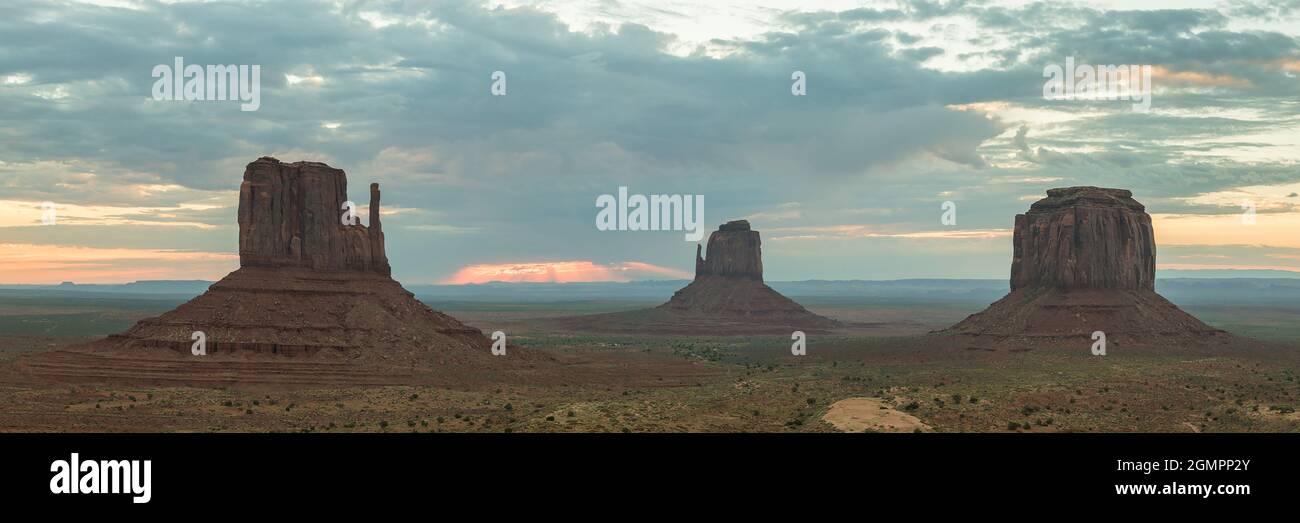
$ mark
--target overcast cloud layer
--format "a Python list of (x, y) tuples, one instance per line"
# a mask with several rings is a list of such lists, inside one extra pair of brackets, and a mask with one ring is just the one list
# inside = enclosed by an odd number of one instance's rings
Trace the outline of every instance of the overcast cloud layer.
[[(235, 205), (244, 165), (261, 156), (325, 162), (348, 171), (351, 196), (364, 206), (366, 185), (375, 180), (384, 188), (385, 226), (395, 277), (412, 283), (487, 279), (630, 279), (681, 277), (693, 268), (694, 246), (679, 232), (603, 232), (595, 229), (595, 197), (627, 185), (633, 194), (705, 194), (707, 228), (745, 217), (763, 234), (766, 275), (771, 280), (1007, 276), (1012, 218), (1053, 186), (1092, 185), (1129, 188), (1155, 217), (1162, 268), (1269, 268), (1300, 271), (1300, 40), (1300, 3), (1231, 1), (1195, 9), (1128, 11), (1061, 2), (880, 2), (724, 7), (718, 3), (658, 2), (272, 2), (14, 2), (0, 4), (0, 189), (1, 282), (98, 281), (219, 277), (236, 265)], [(180, 55), (190, 64), (259, 64), (262, 72), (260, 110), (243, 112), (235, 102), (155, 102), (150, 71)], [(1156, 87), (1150, 112), (1135, 112), (1130, 101), (1044, 100), (1043, 68), (1071, 57), (1081, 64), (1151, 64)], [(492, 71), (506, 72), (508, 95), (491, 96)], [(791, 96), (791, 72), (807, 75), (807, 96)], [(58, 207), (58, 224), (41, 226), (41, 202)], [(957, 225), (939, 223), (944, 201), (957, 203)], [(1255, 225), (1241, 223), (1242, 201), (1256, 205)]]

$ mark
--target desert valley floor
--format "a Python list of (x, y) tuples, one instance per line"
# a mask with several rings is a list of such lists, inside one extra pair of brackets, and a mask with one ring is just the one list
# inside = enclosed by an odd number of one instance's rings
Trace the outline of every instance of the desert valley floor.
[(1291, 432), (1300, 431), (1300, 312), (1289, 308), (1189, 307), (1189, 311), (1213, 326), (1260, 339), (1208, 349), (1111, 345), (1105, 357), (1091, 356), (1087, 339), (1077, 346), (985, 349), (945, 345), (924, 334), (951, 324), (980, 309), (979, 304), (888, 300), (801, 299), (811, 311), (846, 322), (845, 327), (827, 335), (809, 335), (806, 356), (791, 356), (789, 336), (663, 336), (592, 334), (565, 331), (549, 318), (650, 307), (659, 302), (589, 301), (557, 303), (462, 302), (430, 303), (480, 330), (508, 332), (510, 346), (526, 346), (553, 356), (564, 376), (527, 376), (453, 386), (268, 386), (184, 387), (34, 380), (15, 369), (15, 360), (123, 330), (137, 320), (171, 309), (183, 299), (70, 299), (0, 296), (0, 431), (397, 432), (669, 432), (692, 431), (787, 432), (976, 432), (999, 431), (1042, 432)]

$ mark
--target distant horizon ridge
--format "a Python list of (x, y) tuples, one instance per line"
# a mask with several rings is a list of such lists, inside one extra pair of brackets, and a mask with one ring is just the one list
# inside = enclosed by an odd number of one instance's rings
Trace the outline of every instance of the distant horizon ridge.
[[(1235, 278), (1258, 279), (1300, 279), (1300, 271), (1290, 271), (1275, 269), (1157, 269), (1158, 276), (1163, 275), (1162, 279), (1226, 279)], [(428, 283), (409, 283), (413, 286), (440, 287), (469, 287), (491, 285), (568, 285), (665, 283), (691, 281), (681, 277), (680, 279), (652, 279), (621, 281), (606, 280), (563, 282), (516, 282), (500, 280), (454, 284), (432, 282)], [(58, 283), (8, 283), (0, 282), (0, 287), (56, 287), (79, 286), (121, 286), (171, 284), (175, 285), (196, 284), (211, 284), (217, 280), (193, 279), (160, 279), (158, 280), (138, 280), (122, 283), (81, 283), (73, 281), (62, 281)], [(937, 277), (873, 278), (850, 278), (844, 279), (822, 278), (812, 278), (796, 280), (772, 280), (775, 283), (836, 282), (897, 282), (920, 281), (1007, 281), (1005, 277), (977, 277), (959, 278)], [(1195, 274), (1194, 277), (1182, 276)], [(1247, 273), (1252, 276), (1240, 276)]]

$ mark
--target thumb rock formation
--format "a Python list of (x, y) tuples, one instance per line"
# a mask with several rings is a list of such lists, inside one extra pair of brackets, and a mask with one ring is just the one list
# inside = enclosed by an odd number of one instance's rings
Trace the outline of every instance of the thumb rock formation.
[(943, 333), (1001, 338), (1012, 337), (1058, 338), (1063, 337), (1088, 337), (1100, 330), (1113, 340), (1117, 334), (1141, 342), (1171, 337), (1188, 337), (1221, 333), (1189, 315), (1154, 291), (1156, 250), (1151, 218), (1128, 190), (1088, 187), (1048, 189), (1047, 197), (1033, 204), (1028, 212), (1015, 216), (1010, 294), (947, 330)]
[(368, 271), (389, 276), (391, 271), (384, 249), (384, 240), (379, 213), (380, 195), (378, 184), (370, 184), (369, 227), (347, 222), (356, 222), (355, 209), (346, 208), (346, 176), (342, 171), (317, 162), (283, 163), (273, 158), (263, 157), (247, 165), (241, 187), (238, 214), (240, 267), (305, 267), (315, 269)]
[[(318, 383), (378, 384), (405, 383), (428, 376), (437, 381), (466, 381), (548, 359), (535, 351), (512, 347), (504, 358), (490, 354), (491, 343), (482, 332), (425, 305), (391, 278), (380, 218), (380, 193), (377, 183), (370, 186), (369, 227), (348, 219), (344, 224), (347, 181), (344, 171), (314, 162), (283, 163), (273, 158), (261, 158), (247, 165), (241, 187), (238, 213), (240, 268), (213, 284), (207, 292), (157, 317), (142, 320), (125, 332), (74, 350), (33, 359), (24, 363), (34, 374), (72, 379), (96, 378), (183, 384)], [(201, 332), (206, 354), (197, 356), (195, 343)]]
[(567, 319), (564, 323), (579, 329), (655, 333), (702, 333), (719, 334), (760, 333), (823, 332), (839, 326), (839, 322), (813, 313), (763, 283), (760, 236), (745, 219), (727, 222), (709, 236), (705, 253), (697, 244), (695, 278), (689, 285), (677, 291), (667, 303), (652, 309), (620, 313), (593, 315)]
[(708, 259), (700, 258), (700, 249), (697, 244), (695, 280), (703, 277), (714, 276), (745, 279), (759, 282), (763, 281), (763, 271), (761, 257), (761, 243), (758, 232), (752, 230), (747, 220), (736, 220), (724, 224), (716, 231), (711, 234), (708, 240)]

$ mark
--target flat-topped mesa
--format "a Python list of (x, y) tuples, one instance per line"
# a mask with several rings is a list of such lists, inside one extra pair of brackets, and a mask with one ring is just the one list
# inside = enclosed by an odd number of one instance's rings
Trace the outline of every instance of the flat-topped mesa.
[(1142, 204), (1133, 199), (1129, 190), (1090, 187), (1049, 188), (1047, 197), (1033, 204), (1028, 212), (1015, 216), (1014, 248), (1011, 272), (1011, 290), (1038, 287), (1065, 289), (1154, 289), (1156, 249), (1151, 219)]
[(700, 248), (697, 244), (696, 269), (695, 280), (712, 276), (747, 279), (762, 282), (761, 242), (759, 232), (751, 230), (749, 222), (745, 220), (735, 220), (722, 225), (709, 236), (705, 258), (700, 258)]
[(306, 267), (315, 269), (368, 271), (388, 275), (392, 272), (386, 256), (379, 213), (380, 195), (378, 184), (370, 185), (369, 226), (343, 224), (344, 204), (347, 200), (347, 181), (345, 172), (318, 162), (298, 162), (287, 164), (271, 157), (263, 157), (247, 165), (241, 186), (238, 215), (240, 260), (241, 267)]

